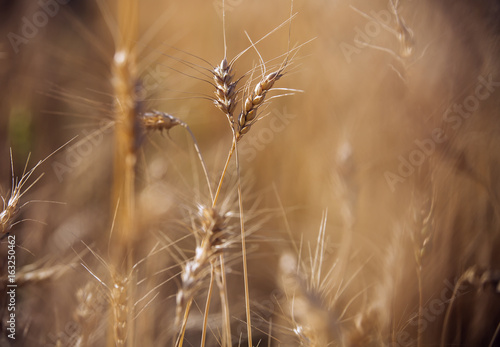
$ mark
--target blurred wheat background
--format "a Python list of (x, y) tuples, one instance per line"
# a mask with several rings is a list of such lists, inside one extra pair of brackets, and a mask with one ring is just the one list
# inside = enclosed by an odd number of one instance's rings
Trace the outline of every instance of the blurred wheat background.
[[(499, 2), (495, 0), (470, 1), (390, 0), (294, 0), (225, 0), (195, 1), (105, 0), (0, 0), (0, 194), (3, 199), (0, 257), (2, 346), (408, 346), (500, 346), (500, 189), (500, 140)], [(9, 234), (16, 237), (16, 340), (8, 338), (7, 248)], [(234, 139), (232, 130), (242, 133), (221, 184), (219, 200), (213, 198)], [(144, 126), (155, 110), (176, 117), (157, 114), (163, 125)], [(14, 206), (16, 184), (26, 171), (22, 194)], [(259, 113), (252, 119), (253, 107), (241, 121), (248, 100)], [(224, 111), (227, 100), (238, 102), (233, 113)], [(211, 191), (194, 143), (198, 145), (205, 164)]]

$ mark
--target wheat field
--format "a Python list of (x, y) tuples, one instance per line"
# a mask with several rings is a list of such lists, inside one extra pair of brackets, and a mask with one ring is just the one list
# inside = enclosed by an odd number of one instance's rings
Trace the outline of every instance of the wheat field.
[(0, 0), (0, 286), (1, 346), (179, 346), (392, 346), (500, 346), (500, 186), (500, 121), (500, 38), (500, 1), (430, 0), (256, 0), (162, 1), (142, 0)]

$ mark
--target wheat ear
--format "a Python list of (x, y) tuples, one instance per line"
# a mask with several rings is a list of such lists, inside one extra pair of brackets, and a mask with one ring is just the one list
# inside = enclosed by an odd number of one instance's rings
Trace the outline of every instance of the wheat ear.
[[(115, 131), (113, 205), (113, 209), (119, 205), (117, 212), (115, 237), (117, 244), (123, 246), (124, 253), (129, 253), (130, 240), (134, 229), (134, 188), (136, 157), (137, 130), (137, 108), (136, 87), (137, 81), (135, 44), (137, 32), (137, 15), (138, 5), (137, 0), (123, 0), (118, 5), (119, 34), (115, 53), (112, 64), (112, 82), (114, 89), (114, 96), (115, 100), (114, 109), (116, 121)], [(122, 261), (122, 254), (117, 256)], [(117, 249), (122, 247), (113, 247)]]
[(243, 105), (243, 109), (238, 117), (238, 122), (236, 126), (236, 139), (238, 140), (249, 131), (253, 123), (256, 118), (259, 107), (263, 105), (268, 91), (272, 88), (276, 81), (280, 79), (283, 75), (282, 73), (284, 66), (277, 71), (269, 74), (262, 79), (256, 86), (252, 93), (245, 98)]
[(112, 346), (121, 347), (127, 345), (132, 346), (130, 336), (132, 332), (132, 315), (134, 306), (130, 295), (132, 286), (132, 282), (135, 266), (132, 267), (128, 275), (124, 276), (114, 268), (109, 265), (105, 260), (88, 246), (85, 245), (88, 249), (104, 267), (108, 272), (111, 278), (111, 282), (109, 285), (90, 270), (90, 267), (82, 261), (81, 265), (99, 282), (106, 291), (106, 296), (112, 311), (112, 319), (109, 319), (109, 323), (108, 327), (111, 331), (108, 332), (108, 345)]
[(29, 155), (26, 162), (21, 179), (18, 182), (14, 175), (14, 166), (13, 162), (12, 149), (10, 151), (11, 164), (12, 184), (11, 191), (8, 197), (1, 197), (3, 204), (2, 212), (0, 212), (0, 234), (6, 234), (11, 228), (15, 219), (21, 208), (20, 202), (22, 195), (26, 193), (41, 177), (39, 177), (22, 193), (22, 189), (33, 173), (35, 169), (40, 163), (36, 165), (33, 169), (27, 171), (27, 167), (29, 160)]
[(30, 185), (25, 188), (25, 186), (28, 182), (37, 168), (56, 153), (76, 138), (73, 138), (55, 150), (44, 159), (37, 162), (31, 169), (27, 170), (31, 154), (29, 154), (27, 159), (20, 180), (15, 176), (12, 149), (10, 149), (10, 161), (12, 182), (11, 185), (11, 190), (8, 197), (0, 196), (3, 205), (0, 214), (0, 239), (4, 237), (16, 223), (14, 222), (20, 210), (30, 202), (27, 202), (21, 205), (21, 198), (41, 179), (44, 174), (40, 174)]
[(198, 291), (202, 285), (210, 267), (210, 273), (213, 273), (213, 265), (219, 255), (234, 242), (234, 238), (229, 235), (227, 231), (225, 217), (213, 208), (201, 207), (199, 213), (199, 221), (200, 226), (193, 231), (197, 241), (197, 245), (194, 258), (186, 263), (181, 274), (182, 285), (177, 294), (176, 301), (176, 327), (180, 325), (179, 332), (175, 345), (181, 347), (183, 344), (188, 317), (193, 300)]
[(89, 281), (82, 287), (77, 290), (76, 295), (78, 304), (74, 313), (74, 317), (81, 327), (80, 335), (76, 341), (75, 346), (80, 347), (88, 346), (91, 343), (90, 336), (97, 328), (99, 319), (98, 314), (98, 302), (99, 298), (98, 288), (94, 282)]

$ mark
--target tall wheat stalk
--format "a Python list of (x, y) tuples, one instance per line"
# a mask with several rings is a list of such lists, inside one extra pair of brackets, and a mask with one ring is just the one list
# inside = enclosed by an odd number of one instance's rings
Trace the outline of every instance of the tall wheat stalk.
[[(137, 113), (139, 108), (136, 96), (136, 88), (138, 80), (136, 66), (136, 41), (138, 34), (138, 12), (139, 8), (137, 0), (119, 0), (117, 4), (118, 29), (115, 35), (115, 52), (112, 63), (112, 84), (114, 93), (115, 134), (113, 188), (112, 197), (112, 210), (116, 210), (113, 232), (110, 238), (110, 248), (111, 260), (118, 272), (116, 279), (127, 278), (125, 282), (119, 280), (115, 283), (114, 290), (117, 300), (113, 300), (112, 304), (127, 305), (127, 318), (119, 317), (125, 311), (113, 306), (114, 319), (109, 321), (113, 327), (108, 331), (114, 331), (113, 338), (108, 338), (108, 345), (124, 345), (133, 346), (134, 337), (133, 318), (132, 285), (133, 281), (124, 274), (130, 274), (134, 263), (134, 249), (133, 245), (135, 228), (135, 181), (137, 134), (136, 135), (138, 117)], [(126, 343), (117, 333), (124, 330), (128, 331)], [(127, 327), (116, 327), (126, 321)]]

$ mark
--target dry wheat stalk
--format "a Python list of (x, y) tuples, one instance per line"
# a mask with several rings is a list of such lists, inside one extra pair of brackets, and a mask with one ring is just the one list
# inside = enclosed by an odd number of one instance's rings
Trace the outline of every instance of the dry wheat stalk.
[(111, 63), (115, 124), (114, 165), (112, 201), (112, 210), (117, 210), (113, 219), (113, 232), (110, 236), (110, 246), (111, 260), (116, 270), (112, 272), (112, 286), (109, 290), (114, 319), (109, 321), (108, 330), (108, 344), (118, 346), (133, 345), (134, 339), (133, 308), (134, 294), (132, 284), (127, 274), (132, 274), (135, 250), (133, 246), (135, 239), (136, 229), (135, 204), (135, 185), (137, 134), (138, 113), (140, 109), (137, 88), (139, 81), (137, 70), (137, 48), (139, 0), (122, 0), (117, 3), (117, 27), (109, 29), (115, 34), (115, 53)]
[[(199, 227), (193, 230), (197, 243), (195, 257), (184, 265), (181, 276), (182, 284), (180, 289), (177, 294), (176, 326), (180, 326), (179, 335), (176, 341), (176, 346), (182, 346), (188, 317), (191, 305), (194, 298), (206, 278), (213, 270), (213, 264), (217, 261), (217, 257), (226, 249), (230, 247), (236, 240), (231, 234), (226, 222), (225, 216), (220, 214), (216, 209), (209, 207), (201, 207), (199, 211)], [(184, 315), (181, 314), (184, 310)]]
[[(416, 271), (419, 296), (419, 305), (418, 320), (423, 316), (423, 285), (422, 281), (423, 263), (425, 256), (427, 256), (431, 248), (431, 242), (434, 232), (434, 199), (432, 183), (432, 177), (428, 188), (429, 196), (421, 197), (413, 197), (411, 208), (411, 220), (413, 224), (410, 234), (414, 249), (414, 256), (416, 264)], [(420, 347), (423, 332), (419, 323), (417, 335), (417, 346)]]
[(136, 55), (135, 44), (137, 32), (137, 13), (138, 5), (137, 0), (126, 0), (118, 3), (119, 38), (116, 44), (115, 53), (112, 63), (112, 84), (114, 89), (115, 135), (115, 139), (113, 203), (112, 207), (113, 211), (118, 205), (116, 220), (115, 242), (123, 247), (114, 247), (118, 252), (117, 256), (120, 260), (124, 253), (128, 254), (135, 223), (134, 218), (134, 197), (137, 134), (137, 113), (138, 107), (137, 103), (136, 86), (138, 80), (136, 68)]
[[(257, 84), (253, 92), (244, 99), (243, 108), (236, 122), (233, 116), (233, 112), (236, 105), (236, 97), (238, 93), (236, 87), (238, 81), (232, 82), (233, 77), (231, 73), (234, 60), (228, 63), (226, 57), (224, 53), (224, 58), (219, 66), (213, 70), (216, 90), (215, 92), (216, 98), (214, 102), (216, 106), (225, 113), (230, 124), (233, 135), (232, 145), (229, 151), (224, 168), (221, 175), (212, 205), (215, 208), (226, 173), (231, 159), (236, 150), (237, 175), (238, 179), (238, 193), (240, 216), (241, 240), (244, 284), (245, 290), (245, 301), (248, 343), (250, 347), (252, 346), (252, 334), (247, 262), (243, 207), (243, 203), (241, 191), (239, 160), (237, 148), (237, 144), (243, 135), (249, 131), (251, 126), (256, 120), (257, 112), (258, 108), (264, 104), (265, 98), (267, 93), (278, 79), (282, 77), (282, 73), (287, 65), (289, 55), (277, 71), (264, 76), (261, 81)], [(227, 298), (225, 286), (225, 279), (223, 278), (218, 281), (219, 285), (225, 318), (225, 322), (228, 342), (231, 339), (230, 330), (228, 326), (229, 319), (228, 317), (229, 313), (227, 305)], [(220, 275), (225, 276), (223, 253), (220, 257), (221, 270)], [(262, 67), (266, 66), (262, 60)], [(225, 39), (224, 34), (224, 45), (226, 48)], [(255, 47), (253, 43), (251, 47)]]

